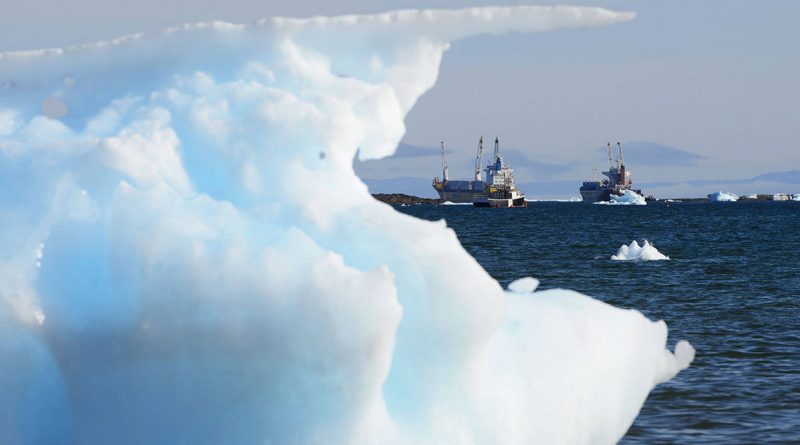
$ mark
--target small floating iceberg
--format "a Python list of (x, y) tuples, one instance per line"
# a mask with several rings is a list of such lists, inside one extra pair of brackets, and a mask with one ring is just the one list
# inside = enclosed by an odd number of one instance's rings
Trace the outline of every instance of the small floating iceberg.
[(624, 190), (622, 195), (619, 196), (615, 195), (611, 195), (611, 201), (603, 201), (595, 202), (595, 204), (610, 205), (647, 205), (644, 197), (636, 193), (631, 190)]
[(571, 197), (567, 199), (526, 199), (527, 202), (565, 202), (570, 203), (579, 202), (583, 202), (583, 199), (579, 197)]
[(670, 258), (660, 252), (646, 240), (641, 247), (635, 239), (630, 245), (622, 245), (618, 250), (616, 254), (611, 256), (611, 260), (620, 261), (644, 261), (669, 260)]
[(457, 203), (449, 201), (445, 201), (440, 204), (441, 205), (451, 206), (452, 205), (474, 205), (470, 202), (462, 203)]
[(735, 194), (727, 192), (718, 191), (707, 195), (711, 202), (733, 202), (738, 201), (739, 197)]
[(800, 201), (800, 193), (792, 195), (791, 201)]

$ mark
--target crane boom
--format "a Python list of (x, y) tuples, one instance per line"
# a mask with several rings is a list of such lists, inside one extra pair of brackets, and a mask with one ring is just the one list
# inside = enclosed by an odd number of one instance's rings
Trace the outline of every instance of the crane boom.
[(442, 167), (443, 181), (447, 181), (449, 180), (448, 175), (448, 170), (445, 146), (443, 140), (441, 143)]
[(479, 141), (479, 145), (475, 165), (475, 181), (482, 181), (481, 164), (482, 160), (483, 148), (483, 140), (482, 135)]

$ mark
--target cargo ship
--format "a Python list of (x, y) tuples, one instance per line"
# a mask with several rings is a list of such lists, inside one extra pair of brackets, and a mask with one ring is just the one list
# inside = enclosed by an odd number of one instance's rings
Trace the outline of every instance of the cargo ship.
[(517, 188), (514, 182), (512, 172), (514, 171), (509, 166), (505, 165), (499, 151), (499, 139), (496, 137), (494, 151), (494, 163), (486, 166), (486, 181), (484, 187), (484, 193), (479, 196), (473, 201), (473, 205), (477, 207), (509, 208), (513, 207), (526, 207), (527, 203), (524, 193)]
[(580, 193), (583, 201), (592, 203), (602, 201), (610, 201), (612, 195), (621, 196), (625, 190), (630, 190), (643, 197), (641, 190), (633, 189), (633, 183), (631, 179), (631, 173), (625, 166), (621, 145), (618, 141), (617, 145), (618, 149), (616, 159), (612, 159), (612, 149), (610, 143), (607, 142), (609, 169), (601, 173), (608, 178), (599, 180), (585, 181), (580, 188)]
[(485, 167), (486, 181), (483, 180), (481, 165), (483, 152), (483, 139), (481, 136), (475, 163), (474, 180), (449, 180), (446, 153), (444, 142), (441, 143), (442, 163), (442, 178), (434, 178), (432, 184), (442, 200), (457, 203), (471, 203), (477, 207), (495, 207), (499, 208), (522, 207), (528, 206), (523, 193), (515, 185), (512, 174), (513, 170), (503, 163), (499, 150), (499, 138), (495, 138), (494, 157), (493, 162)]
[(441, 141), (442, 178), (434, 178), (432, 184), (434, 188), (443, 202), (462, 203), (471, 203), (484, 193), (484, 183), (481, 177), (481, 170), (480, 166), (483, 148), (483, 140), (481, 136), (479, 144), (478, 155), (476, 161), (474, 175), (474, 180), (450, 180), (448, 176), (448, 170), (445, 144)]

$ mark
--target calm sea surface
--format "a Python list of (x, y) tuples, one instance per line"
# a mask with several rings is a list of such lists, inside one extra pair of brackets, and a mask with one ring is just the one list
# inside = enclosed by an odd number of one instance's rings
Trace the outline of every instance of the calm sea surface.
[[(424, 206), (396, 207), (399, 211), (428, 220), (444, 219), (456, 232), (463, 246), (504, 286), (514, 279), (530, 275), (541, 280), (540, 289), (561, 287), (577, 290), (619, 307), (638, 309), (653, 320), (664, 319), (670, 328), (669, 348), (679, 339), (689, 340), (698, 351), (692, 366), (652, 392), (622, 444), (694, 443), (699, 444), (746, 444), (789, 443), (800, 444), (800, 202), (756, 202), (703, 204), (657, 203), (646, 206), (604, 206), (575, 203), (533, 203), (523, 209), (480, 209), (469, 206)], [(634, 263), (609, 261), (609, 257), (625, 242), (648, 240), (672, 260)]]

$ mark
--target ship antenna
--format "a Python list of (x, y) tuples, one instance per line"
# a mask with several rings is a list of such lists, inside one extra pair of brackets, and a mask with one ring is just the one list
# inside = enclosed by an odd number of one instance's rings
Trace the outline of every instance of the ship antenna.
[(607, 142), (608, 154), (609, 169), (613, 168), (613, 164), (612, 157), (610, 142)]
[(479, 146), (475, 164), (475, 181), (482, 181), (481, 167), (483, 148), (483, 140), (482, 135), (479, 141)]
[(442, 140), (441, 144), (442, 162), (443, 181), (448, 181), (448, 169), (446, 155), (446, 151), (444, 142)]

